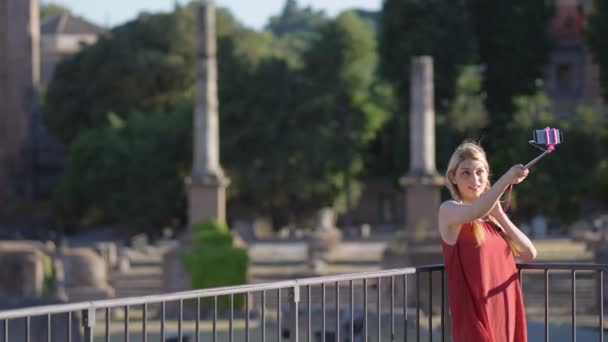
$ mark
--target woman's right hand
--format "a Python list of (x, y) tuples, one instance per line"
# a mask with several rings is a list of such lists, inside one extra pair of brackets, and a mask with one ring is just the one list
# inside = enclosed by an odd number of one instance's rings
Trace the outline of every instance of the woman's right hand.
[(525, 168), (525, 166), (521, 164), (519, 164), (514, 166), (507, 172), (510, 182), (510, 184), (518, 184), (522, 182), (527, 176), (529, 172), (529, 170)]

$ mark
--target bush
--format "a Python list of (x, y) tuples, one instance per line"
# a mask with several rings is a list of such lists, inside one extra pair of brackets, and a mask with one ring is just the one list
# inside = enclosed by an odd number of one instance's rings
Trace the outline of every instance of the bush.
[[(208, 220), (193, 226), (193, 247), (185, 253), (183, 261), (186, 269), (191, 274), (192, 288), (206, 288), (245, 284), (246, 280), (248, 257), (247, 251), (233, 246), (233, 238), (228, 228), (225, 224), (212, 220)], [(230, 306), (229, 296), (218, 297), (218, 307), (227, 310)], [(234, 296), (234, 308), (243, 306), (244, 300), (242, 295)], [(205, 301), (206, 308), (212, 305), (212, 297)]]

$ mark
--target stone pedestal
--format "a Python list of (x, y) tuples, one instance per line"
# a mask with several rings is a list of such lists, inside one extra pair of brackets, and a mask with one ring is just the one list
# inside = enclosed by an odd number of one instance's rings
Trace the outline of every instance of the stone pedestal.
[(189, 290), (192, 288), (190, 275), (185, 270), (182, 259), (185, 251), (183, 246), (177, 246), (164, 255), (162, 267), (163, 271), (163, 292), (173, 292)]
[(441, 189), (444, 184), (444, 177), (437, 175), (427, 175), (425, 176), (405, 176), (400, 179), (400, 184), (404, 190), (405, 198), (406, 228), (408, 237), (417, 241), (432, 239), (435, 240), (439, 237), (437, 217), (439, 207), (441, 203)]
[(220, 221), (225, 221), (226, 210), (225, 203), (226, 203), (225, 194), (226, 189), (229, 184), (229, 179), (223, 177), (207, 177), (199, 179), (188, 178), (186, 181), (189, 191), (189, 225), (196, 224), (206, 219), (216, 219)]
[[(437, 173), (435, 165), (435, 128), (433, 66), (432, 56), (412, 57), (411, 69), (410, 147), (410, 170), (398, 180), (404, 190), (405, 202), (404, 210), (406, 219), (405, 229), (393, 239), (383, 254), (382, 267), (386, 269), (423, 266), (443, 263), (437, 217), (441, 199), (441, 188), (444, 184), (444, 178)], [(427, 271), (411, 277), (412, 281), (408, 291), (408, 302), (414, 305), (419, 297), (422, 311), (427, 312), (440, 313), (442, 279), (441, 272), (433, 272), (431, 280)], [(420, 277), (419, 296), (416, 292), (417, 276)], [(430, 294), (434, 305), (429, 309)]]
[[(404, 189), (405, 195), (406, 226), (404, 231), (397, 235), (384, 252), (382, 262), (382, 268), (387, 269), (442, 264), (443, 260), (437, 221), (437, 215), (440, 204), (440, 190), (444, 183), (444, 178), (438, 175), (422, 177), (408, 176), (400, 178), (400, 182)], [(440, 312), (442, 276), (440, 272), (433, 272), (432, 279), (432, 299), (433, 303), (432, 312), (436, 314)], [(428, 273), (420, 273), (420, 292), (421, 308), (425, 313), (429, 313), (429, 296), (431, 287)], [(416, 289), (416, 280), (412, 281), (408, 295), (408, 303), (416, 303), (417, 298)]]
[(327, 271), (327, 255), (342, 239), (342, 232), (335, 227), (335, 214), (333, 210), (329, 208), (325, 208), (320, 210), (317, 216), (317, 223), (315, 229), (308, 238), (308, 252), (309, 270), (315, 275), (325, 274)]

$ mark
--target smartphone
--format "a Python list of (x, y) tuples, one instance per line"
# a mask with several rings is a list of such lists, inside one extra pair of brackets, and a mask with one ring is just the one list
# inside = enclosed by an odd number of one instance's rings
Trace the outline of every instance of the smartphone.
[(563, 142), (563, 137), (562, 133), (559, 129), (551, 128), (540, 130), (533, 130), (533, 140), (535, 144), (540, 145), (554, 145), (559, 144)]

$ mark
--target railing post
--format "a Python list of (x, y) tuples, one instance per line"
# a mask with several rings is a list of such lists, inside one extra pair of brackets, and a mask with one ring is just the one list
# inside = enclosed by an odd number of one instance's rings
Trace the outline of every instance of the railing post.
[(93, 329), (95, 325), (95, 310), (96, 309), (92, 308), (82, 310), (82, 322), (84, 333), (84, 342), (94, 342)]
[(298, 328), (299, 318), (298, 314), (300, 297), (300, 290), (299, 285), (295, 285), (289, 290), (290, 310), (290, 342), (299, 342), (299, 333)]

